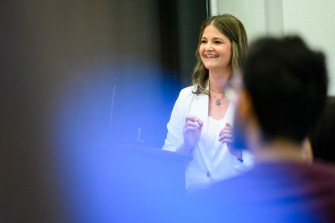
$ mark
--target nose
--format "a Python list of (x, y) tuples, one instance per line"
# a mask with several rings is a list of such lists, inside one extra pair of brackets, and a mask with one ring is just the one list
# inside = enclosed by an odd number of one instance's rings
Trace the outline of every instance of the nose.
[(205, 47), (205, 50), (213, 50), (213, 47), (211, 43), (209, 42), (208, 42)]

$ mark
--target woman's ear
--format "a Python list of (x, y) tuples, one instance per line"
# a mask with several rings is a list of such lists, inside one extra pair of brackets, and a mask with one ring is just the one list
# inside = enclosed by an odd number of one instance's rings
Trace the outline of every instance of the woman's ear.
[(304, 159), (307, 163), (313, 163), (313, 152), (310, 140), (308, 137), (304, 139), (302, 143), (302, 147), (301, 152)]

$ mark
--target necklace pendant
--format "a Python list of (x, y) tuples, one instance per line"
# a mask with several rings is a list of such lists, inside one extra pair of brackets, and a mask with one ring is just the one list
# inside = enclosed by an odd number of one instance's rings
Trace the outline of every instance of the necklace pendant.
[(218, 105), (221, 105), (221, 100), (220, 99), (216, 99), (216, 103), (215, 101), (216, 105), (220, 106)]

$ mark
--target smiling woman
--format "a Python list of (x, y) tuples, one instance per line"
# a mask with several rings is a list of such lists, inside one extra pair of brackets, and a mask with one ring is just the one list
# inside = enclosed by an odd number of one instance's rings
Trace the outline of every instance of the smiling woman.
[(231, 153), (233, 140), (232, 133), (234, 106), (226, 97), (225, 92), (234, 74), (238, 72), (246, 53), (247, 47), (247, 36), (243, 25), (234, 15), (224, 14), (224, 15), (209, 17), (202, 25), (198, 41), (198, 46), (196, 52), (197, 62), (195, 66), (192, 78), (193, 86), (182, 89), (174, 106), (170, 119), (167, 125), (168, 131), (163, 149), (180, 153), (184, 153), (192, 155), (193, 159), (188, 165), (186, 171), (186, 189), (192, 191), (238, 174), (247, 167), (245, 157), (241, 152), (235, 153)]

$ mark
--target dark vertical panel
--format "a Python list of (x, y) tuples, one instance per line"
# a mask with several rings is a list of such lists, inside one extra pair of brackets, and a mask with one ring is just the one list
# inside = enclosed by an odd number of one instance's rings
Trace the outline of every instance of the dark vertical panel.
[(160, 42), (162, 55), (161, 59), (161, 63), (162, 67), (164, 67), (169, 70), (172, 75), (177, 75), (180, 71), (179, 53), (178, 49), (180, 46), (178, 32), (178, 25), (179, 27), (178, 19), (179, 21), (178, 12), (178, 0), (172, 0), (170, 1), (159, 1), (160, 23)]
[(185, 0), (181, 1), (175, 0), (169, 1), (160, 1), (160, 25), (161, 29), (160, 34), (161, 38), (162, 66), (167, 68), (172, 71), (170, 72), (178, 78), (182, 86), (186, 86), (190, 84), (191, 75), (196, 61), (195, 58), (195, 53), (198, 41), (198, 37), (201, 25), (207, 16), (206, 11), (206, 1), (200, 0)]
[(190, 85), (192, 72), (196, 61), (195, 52), (197, 47), (200, 29), (202, 23), (206, 18), (207, 15), (206, 10), (206, 1), (202, 0), (184, 0), (182, 1), (177, 1), (178, 7), (178, 28), (177, 33), (180, 47), (178, 48), (179, 52), (180, 73), (182, 86), (186, 86)]

